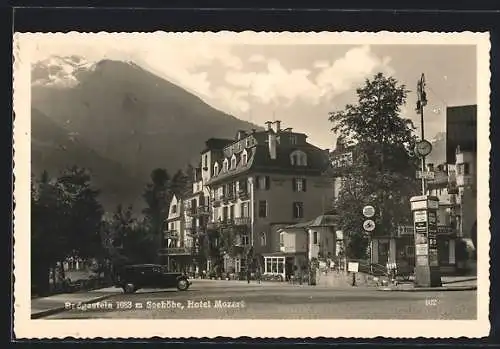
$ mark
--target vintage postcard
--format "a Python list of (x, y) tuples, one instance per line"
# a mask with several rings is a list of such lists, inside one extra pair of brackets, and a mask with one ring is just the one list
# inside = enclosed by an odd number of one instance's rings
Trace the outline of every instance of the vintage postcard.
[(147, 338), (232, 337), (291, 338), (342, 337), (371, 338), (379, 336), (405, 338), (483, 337), (489, 334), (489, 195), (490, 45), (488, 33), (346, 33), (230, 33), (14, 33), (14, 137), (15, 185), (14, 238), (15, 288), (14, 329), (16, 338)]

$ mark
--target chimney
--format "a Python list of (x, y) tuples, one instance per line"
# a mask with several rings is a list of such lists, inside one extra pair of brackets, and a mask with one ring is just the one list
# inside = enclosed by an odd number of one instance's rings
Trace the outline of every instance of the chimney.
[(279, 120), (277, 121), (275, 121), (276, 127), (276, 131), (277, 133), (281, 131), (281, 121)]
[(427, 165), (427, 169), (429, 172), (433, 172), (434, 170), (434, 164), (430, 163), (428, 164)]
[(275, 160), (277, 156), (277, 140), (276, 135), (271, 129), (271, 132), (268, 132), (268, 143), (270, 158), (273, 160)]
[(272, 130), (272, 126), (271, 128), (272, 122), (270, 121), (266, 121), (265, 124), (267, 125), (267, 129), (268, 131)]

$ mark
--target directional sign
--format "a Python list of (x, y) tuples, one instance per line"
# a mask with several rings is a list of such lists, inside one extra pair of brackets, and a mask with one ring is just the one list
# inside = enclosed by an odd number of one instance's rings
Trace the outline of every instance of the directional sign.
[(416, 174), (416, 178), (418, 179), (422, 179), (433, 180), (435, 177), (435, 173), (433, 172), (425, 171), (417, 171)]
[(364, 207), (362, 212), (365, 217), (370, 218), (374, 216), (375, 212), (374, 206), (368, 205)]
[(363, 227), (365, 231), (370, 232), (374, 230), (375, 228), (375, 222), (373, 220), (367, 219), (369, 220), (365, 220), (363, 224)]

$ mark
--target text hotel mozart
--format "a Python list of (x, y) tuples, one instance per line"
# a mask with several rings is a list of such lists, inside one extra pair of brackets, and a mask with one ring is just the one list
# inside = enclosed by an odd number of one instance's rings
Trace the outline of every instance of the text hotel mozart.
[(170, 300), (164, 300), (160, 301), (145, 301), (145, 309), (153, 310), (154, 309), (173, 309), (177, 308), (180, 309), (209, 309), (207, 308), (221, 309), (236, 308), (234, 309), (243, 308), (247, 307), (244, 301), (233, 301), (213, 300), (215, 301), (207, 300), (188, 300), (184, 302), (178, 302)]

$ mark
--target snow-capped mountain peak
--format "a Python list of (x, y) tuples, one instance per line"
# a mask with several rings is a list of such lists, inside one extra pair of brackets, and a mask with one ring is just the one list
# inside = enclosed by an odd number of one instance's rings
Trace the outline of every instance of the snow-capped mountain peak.
[(32, 65), (32, 85), (54, 86), (63, 87), (71, 87), (76, 85), (79, 83), (78, 74), (84, 71), (94, 70), (97, 62), (89, 61), (82, 57), (73, 55), (74, 56), (53, 56), (37, 62)]

